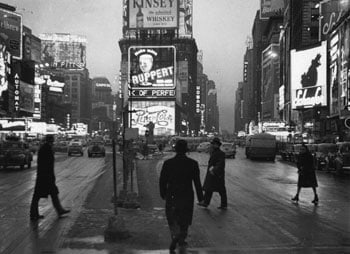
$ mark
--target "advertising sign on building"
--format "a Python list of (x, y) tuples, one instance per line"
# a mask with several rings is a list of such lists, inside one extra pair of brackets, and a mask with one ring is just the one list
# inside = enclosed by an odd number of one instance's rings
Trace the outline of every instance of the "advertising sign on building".
[(282, 16), (284, 12), (285, 8), (285, 0), (260, 0), (260, 18), (263, 19), (267, 19), (274, 16)]
[(22, 49), (23, 45), (22, 30), (22, 15), (9, 11), (0, 8), (0, 36), (1, 40), (6, 46), (8, 50), (14, 58), (19, 60), (22, 59)]
[(284, 109), (285, 101), (285, 85), (283, 85), (279, 87), (279, 97), (278, 108), (279, 110), (283, 110)]
[(178, 0), (146, 0), (129, 0), (128, 9), (128, 29), (149, 29), (156, 28), (154, 29), (174, 28), (178, 28)]
[(291, 51), (291, 89), (292, 109), (297, 109), (310, 108), (316, 106), (327, 106), (327, 51), (326, 44), (324, 41), (321, 46), (315, 47), (310, 49), (298, 51), (294, 50)]
[(339, 40), (339, 33), (337, 32), (331, 37), (329, 47), (330, 64), (329, 68), (330, 72), (329, 76), (330, 88), (330, 116), (334, 116), (339, 114), (339, 60), (339, 47), (340, 49)]
[(323, 0), (320, 4), (320, 9), (319, 30), (320, 40), (322, 41), (326, 39), (340, 19), (346, 12), (350, 10), (350, 1), (348, 0)]
[(14, 77), (14, 109), (17, 113), (19, 111), (20, 107), (20, 79), (18, 74), (16, 73)]
[(186, 61), (179, 61), (178, 64), (178, 79), (181, 85), (181, 93), (183, 93), (187, 94), (188, 92), (188, 62)]
[(162, 98), (167, 97), (173, 98), (176, 94), (175, 90), (176, 66), (175, 62), (176, 60), (176, 51), (174, 46), (133, 46), (128, 49), (129, 62), (128, 74), (129, 80), (129, 94), (134, 97)]
[(192, 37), (193, 27), (192, 12), (193, 14), (193, 0), (179, 0), (179, 36), (182, 37)]
[(43, 63), (48, 63), (51, 67), (55, 68), (68, 69), (84, 69), (86, 66), (86, 45), (87, 41), (85, 36), (66, 34), (40, 34), (39, 36), (41, 40), (41, 52), (42, 56), (41, 59)]
[(0, 44), (0, 111), (7, 111), (7, 107), (5, 107), (4, 103), (8, 103), (8, 99), (7, 99), (5, 94), (8, 93), (8, 75), (10, 70), (9, 65), (11, 61), (11, 57), (9, 52), (6, 50), (6, 46), (4, 44)]
[(132, 113), (131, 122), (131, 128), (139, 128), (140, 135), (144, 135), (147, 128), (146, 126), (151, 122), (155, 125), (154, 130), (154, 136), (164, 135), (166, 136), (171, 135), (175, 135), (175, 101), (132, 101), (131, 105), (129, 109), (137, 112)]
[(34, 108), (35, 90), (35, 86), (22, 81), (21, 80), (20, 91), (20, 109), (21, 111), (25, 111), (30, 113), (34, 113)]

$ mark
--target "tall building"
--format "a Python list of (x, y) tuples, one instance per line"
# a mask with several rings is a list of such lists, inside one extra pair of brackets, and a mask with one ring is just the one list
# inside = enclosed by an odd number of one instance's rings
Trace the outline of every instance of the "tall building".
[(109, 81), (106, 77), (96, 77), (92, 79), (92, 109), (91, 113), (92, 125), (92, 130), (99, 130), (110, 129), (112, 128), (113, 114), (113, 101), (112, 90), (111, 85)]
[[(121, 83), (125, 110), (131, 113), (125, 115), (124, 124), (128, 127), (138, 128), (141, 135), (145, 133), (147, 124), (151, 122), (155, 123), (154, 135), (172, 135), (179, 134), (183, 131), (182, 123), (186, 123), (186, 127), (191, 134), (197, 134), (200, 129), (200, 112), (198, 112), (199, 103), (195, 96), (199, 89), (197, 82), (197, 46), (192, 34), (192, 1), (173, 1), (165, 0), (163, 6), (147, 8), (140, 3), (138, 7), (134, 6), (131, 1), (123, 0), (123, 37), (119, 42), (120, 49), (122, 54), (121, 65)], [(158, 22), (155, 21), (164, 17), (164, 13), (167, 13), (168, 21)]]
[(86, 37), (79, 35), (73, 35), (66, 33), (46, 33), (38, 35), (41, 40), (41, 61), (44, 67), (41, 72), (48, 74), (52, 73), (57, 76), (63, 77), (65, 85), (62, 94), (64, 104), (70, 104), (69, 110), (67, 109), (65, 115), (70, 119), (70, 123), (82, 122), (90, 125), (91, 103), (91, 99), (88, 91), (91, 90), (91, 81), (89, 77), (89, 72), (86, 68)]

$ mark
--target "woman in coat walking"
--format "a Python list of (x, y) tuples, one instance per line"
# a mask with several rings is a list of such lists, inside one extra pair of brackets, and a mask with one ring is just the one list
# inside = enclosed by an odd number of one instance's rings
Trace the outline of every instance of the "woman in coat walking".
[(162, 168), (159, 181), (160, 193), (161, 198), (166, 201), (165, 208), (166, 206), (166, 215), (172, 239), (169, 249), (170, 253), (174, 253), (178, 243), (183, 250), (186, 246), (185, 238), (186, 240), (189, 225), (192, 223), (194, 198), (193, 184), (194, 184), (198, 201), (202, 201), (203, 197), (202, 188), (200, 180), (200, 172), (198, 162), (186, 156), (186, 152), (188, 151), (186, 140), (178, 140), (175, 146), (176, 156), (165, 161)]
[(314, 198), (312, 202), (316, 205), (318, 204), (318, 196), (316, 190), (318, 186), (314, 167), (313, 162), (313, 157), (308, 148), (304, 143), (300, 149), (300, 153), (298, 157), (297, 163), (298, 173), (299, 174), (298, 179), (298, 186), (296, 195), (292, 198), (292, 200), (298, 202), (299, 200), (299, 194), (301, 190), (301, 188), (309, 188), (311, 187), (314, 193)]
[(67, 210), (62, 207), (58, 197), (59, 192), (57, 187), (55, 183), (54, 162), (54, 153), (52, 148), (54, 140), (54, 135), (47, 135), (45, 138), (45, 142), (40, 148), (38, 152), (37, 167), (37, 175), (35, 187), (30, 209), (30, 220), (37, 220), (45, 217), (39, 214), (38, 207), (40, 198), (47, 198), (50, 194), (52, 201), (53, 205), (56, 210), (57, 214), (60, 216), (71, 211)]

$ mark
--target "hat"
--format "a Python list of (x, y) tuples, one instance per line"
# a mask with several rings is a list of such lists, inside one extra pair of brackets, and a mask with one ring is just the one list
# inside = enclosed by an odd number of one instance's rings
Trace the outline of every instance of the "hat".
[(212, 141), (211, 140), (211, 144), (218, 144), (220, 146), (222, 144), (219, 138), (218, 137), (214, 137)]
[(175, 145), (175, 149), (176, 153), (184, 153), (188, 152), (187, 141), (181, 139), (177, 140), (177, 141)]

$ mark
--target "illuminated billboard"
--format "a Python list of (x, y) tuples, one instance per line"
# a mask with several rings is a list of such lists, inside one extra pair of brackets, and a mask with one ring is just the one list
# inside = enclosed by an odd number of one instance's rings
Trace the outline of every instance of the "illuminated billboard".
[(130, 110), (136, 111), (132, 113), (131, 122), (131, 128), (138, 128), (140, 132), (139, 134), (144, 135), (147, 128), (144, 126), (152, 122), (153, 122), (155, 126), (154, 131), (154, 136), (165, 135), (175, 135), (175, 101), (132, 101)]
[(39, 36), (41, 40), (41, 59), (43, 63), (48, 63), (51, 67), (55, 68), (68, 69), (84, 69), (86, 66), (86, 44), (87, 42), (86, 37), (78, 35), (62, 34), (40, 34)]
[(178, 28), (178, 0), (146, 0), (148, 1), (140, 0), (129, 0), (128, 7), (128, 29), (149, 29), (153, 28), (157, 29), (172, 28)]
[(13, 57), (20, 60), (22, 59), (22, 54), (23, 40), (22, 36), (23, 32), (22, 23), (22, 15), (9, 11), (0, 8), (0, 34), (1, 40), (6, 46), (6, 47)]
[(6, 105), (3, 104), (9, 103), (6, 100), (6, 93), (8, 93), (8, 75), (10, 70), (9, 67), (11, 57), (10, 53), (6, 50), (6, 46), (5, 45), (0, 43), (0, 111), (7, 111), (6, 107), (2, 108), (2, 107)]
[(285, 8), (285, 1), (287, 0), (260, 0), (260, 18), (263, 19), (267, 19), (274, 16), (283, 16), (283, 15)]
[(327, 106), (327, 53), (326, 44), (324, 41), (321, 46), (316, 47), (309, 49), (300, 51), (292, 50), (291, 53), (291, 75), (292, 105), (292, 109), (310, 108), (316, 106)]
[(128, 51), (128, 63), (129, 93), (134, 97), (146, 97), (151, 98), (168, 97), (172, 98), (176, 96), (175, 88), (176, 68), (176, 50), (174, 46), (131, 46)]

